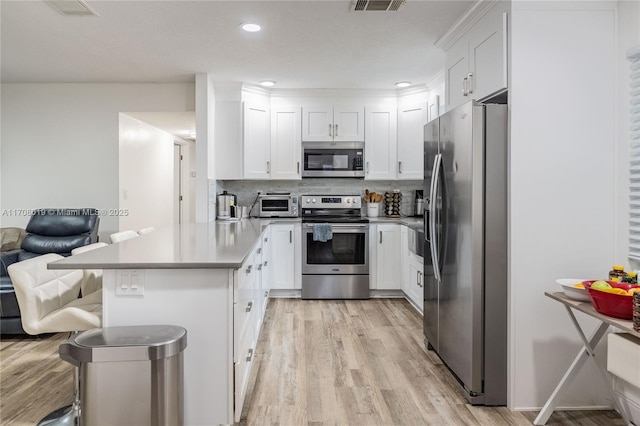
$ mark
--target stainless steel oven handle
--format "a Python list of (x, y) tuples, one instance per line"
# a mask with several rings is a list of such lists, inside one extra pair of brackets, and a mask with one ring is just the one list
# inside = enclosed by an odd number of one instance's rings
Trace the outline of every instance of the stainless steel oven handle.
[[(369, 225), (367, 224), (358, 225), (356, 224), (331, 224), (332, 228), (337, 228), (344, 229), (348, 228), (359, 229), (365, 229), (369, 227)], [(310, 223), (306, 223), (302, 225), (305, 228), (313, 228), (314, 224)]]

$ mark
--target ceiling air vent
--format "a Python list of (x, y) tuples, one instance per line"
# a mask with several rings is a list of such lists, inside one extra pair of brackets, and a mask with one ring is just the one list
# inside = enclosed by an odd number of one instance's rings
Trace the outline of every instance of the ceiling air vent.
[(406, 0), (352, 0), (352, 10), (357, 11), (396, 11), (404, 4)]
[(96, 12), (82, 0), (46, 0), (44, 1), (61, 14), (67, 16), (99, 16)]

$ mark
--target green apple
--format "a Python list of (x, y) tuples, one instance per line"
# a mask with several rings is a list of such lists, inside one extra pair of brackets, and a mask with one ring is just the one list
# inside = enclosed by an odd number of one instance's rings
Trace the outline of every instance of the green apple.
[(592, 289), (600, 290), (613, 288), (612, 287), (608, 282), (601, 280), (597, 280), (599, 281), (595, 281), (591, 286)]

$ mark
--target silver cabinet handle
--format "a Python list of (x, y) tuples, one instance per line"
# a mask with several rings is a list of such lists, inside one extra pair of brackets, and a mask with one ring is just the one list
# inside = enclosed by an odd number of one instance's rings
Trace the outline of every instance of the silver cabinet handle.
[(382, 244), (383, 237), (381, 236), (383, 235), (382, 231), (379, 231), (379, 243)]
[(257, 254), (260, 254), (262, 252), (262, 248), (257, 248)]
[(294, 242), (292, 240), (292, 232), (290, 229), (289, 233), (290, 239), (290, 243)]
[(422, 282), (422, 273), (419, 271), (417, 271), (417, 284), (419, 287), (423, 287)]
[(338, 124), (335, 124), (335, 129), (334, 133), (335, 137), (338, 137)]
[(264, 240), (264, 242), (267, 242), (268, 241), (268, 237), (265, 237)]
[(468, 85), (467, 92), (468, 94), (472, 94), (474, 92), (473, 89), (473, 73), (468, 73), (467, 77), (468, 79)]
[(246, 270), (246, 273), (249, 274), (250, 274), (252, 269), (252, 265), (249, 265)]
[(300, 174), (300, 163), (298, 160), (297, 165), (297, 174)]
[(245, 310), (247, 311), (245, 312), (250, 312), (252, 308), (253, 304), (253, 302), (249, 302)]
[(247, 362), (250, 362), (252, 360), (253, 350), (251, 347), (248, 351), (248, 355), (246, 359)]
[(463, 88), (462, 92), (464, 97), (468, 96), (467, 83), (468, 80), (466, 76), (464, 79), (463, 77)]
[(259, 270), (262, 270), (262, 266), (264, 266), (262, 264), (258, 264), (257, 269), (257, 270), (261, 271)]
[(329, 124), (329, 136), (332, 137), (333, 137), (332, 132), (332, 124)]
[(266, 291), (265, 290), (264, 295), (265, 298), (268, 297), (268, 291)]
[(270, 172), (270, 163), (269, 161), (265, 162), (267, 163), (267, 169), (266, 173), (269, 174)]
[(269, 266), (268, 265), (268, 261), (265, 261), (264, 264), (265, 267)]
[(366, 172), (368, 175), (369, 171), (369, 161), (367, 161), (366, 164)]
[(401, 165), (402, 167), (402, 162), (400, 161), (398, 161), (398, 173), (401, 174), (402, 172)]

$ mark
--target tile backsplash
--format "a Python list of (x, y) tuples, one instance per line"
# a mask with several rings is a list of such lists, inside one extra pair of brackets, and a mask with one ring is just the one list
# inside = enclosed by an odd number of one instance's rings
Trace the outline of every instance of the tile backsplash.
[[(299, 181), (279, 181), (251, 180), (217, 181), (217, 185), (210, 185), (210, 199), (215, 203), (216, 195), (225, 190), (229, 193), (237, 195), (238, 205), (252, 206), (257, 196), (257, 192), (290, 192), (296, 195), (311, 194), (344, 195), (358, 195), (363, 196), (366, 188), (372, 192), (382, 193), (394, 190), (400, 190), (402, 194), (401, 216), (412, 216), (414, 207), (415, 191), (422, 189), (423, 182), (419, 180), (405, 181), (368, 181), (360, 179), (320, 178), (307, 178)], [(251, 214), (256, 214), (255, 209)]]

